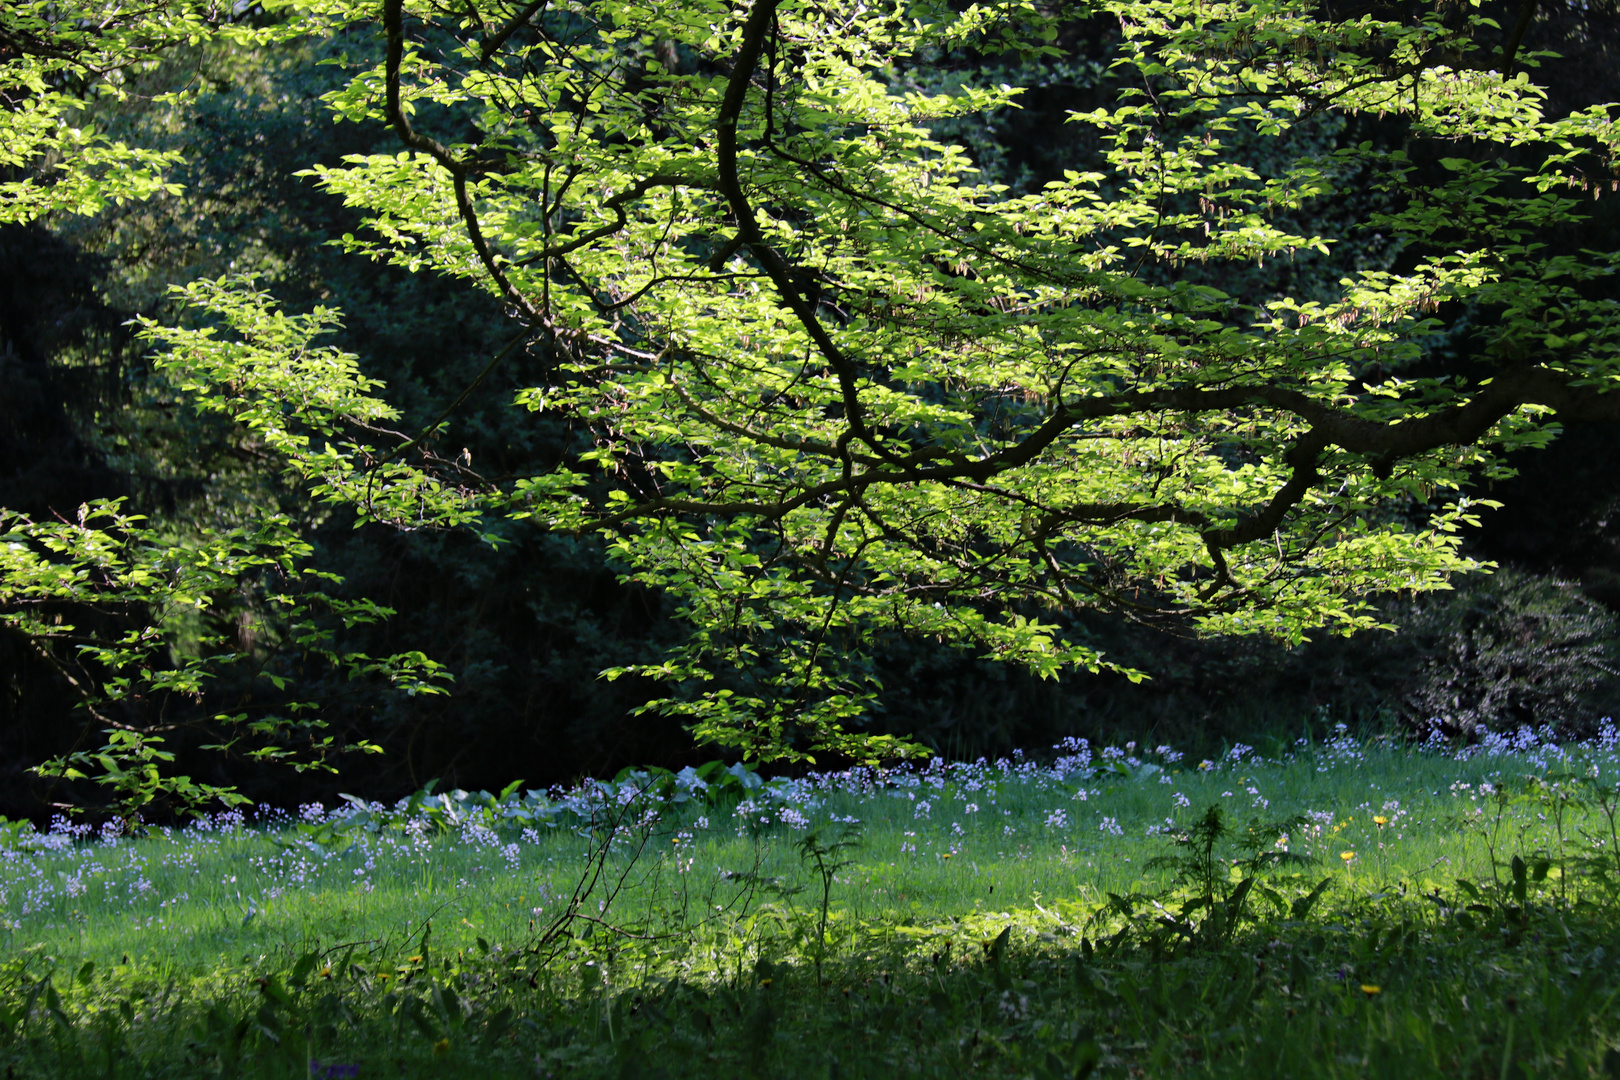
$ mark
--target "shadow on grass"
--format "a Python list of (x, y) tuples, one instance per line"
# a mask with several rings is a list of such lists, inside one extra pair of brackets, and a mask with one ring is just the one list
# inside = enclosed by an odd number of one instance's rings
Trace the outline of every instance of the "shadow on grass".
[(817, 1077), (1033, 1076), (1432, 1077), (1606, 1076), (1620, 1064), (1612, 1045), (1620, 1038), (1620, 910), (1559, 902), (1517, 867), (1499, 886), (1459, 886), (1453, 895), (1393, 892), (1337, 901), (1331, 892), (1309, 919), (1254, 919), (1221, 936), (1173, 933), (1174, 909), (1145, 898), (1088, 936), (1037, 934), (1013, 917), (1002, 934), (980, 936), (959, 923), (941, 924), (925, 939), (878, 925), (845, 934), (808, 957), (801, 940), (759, 922), (750, 937), (713, 934), (658, 953), (586, 942), (538, 972), (523, 951), (438, 957), (402, 948), (226, 977), (236, 990), (195, 1000), (173, 983), (151, 984), (127, 969), (72, 968), (35, 952), (10, 961), (0, 988), (0, 1065), (8, 1078), (147, 1077), (672, 1077), (690, 1075)]

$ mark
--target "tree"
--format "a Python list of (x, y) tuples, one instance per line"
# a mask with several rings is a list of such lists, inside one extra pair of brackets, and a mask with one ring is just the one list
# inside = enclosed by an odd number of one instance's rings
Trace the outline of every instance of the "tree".
[[(213, 520), (192, 529), (153, 524), (86, 486), (115, 474), (85, 448), (55, 389), (45, 338), (73, 340), (114, 315), (88, 285), (89, 274), (36, 224), (48, 215), (82, 214), (179, 190), (163, 173), (179, 161), (178, 152), (130, 145), (75, 123), (99, 97), (120, 98), (134, 74), (156, 62), (155, 54), (220, 35), (246, 44), (276, 42), (279, 28), (235, 24), (212, 4), (158, 3), (133, 12), (91, 0), (85, 3), (22, 3), (0, 13), (0, 219), (20, 279), (0, 324), (0, 366), (10, 369), (8, 471), (16, 474), (0, 512), (0, 644), (8, 665), (1, 691), (10, 700), (41, 673), (75, 698), (86, 725), (68, 750), (35, 770), (58, 781), (97, 780), (126, 815), (165, 804), (189, 807), (249, 801), (232, 787), (174, 774), (170, 737), (207, 731), (219, 741), (211, 748), (327, 770), (341, 751), (376, 749), (322, 733), (327, 725), (288, 689), (291, 670), (333, 670), (358, 683), (435, 694), (441, 668), (417, 652), (376, 659), (335, 645), (334, 631), (387, 617), (388, 610), (332, 593), (333, 577), (309, 566), (311, 549), (293, 518), (272, 506), (243, 520)], [(234, 701), (209, 700), (204, 691), (229, 671), (245, 689)], [(82, 387), (108, 381), (81, 360), (73, 377)], [(75, 301), (74, 310), (52, 310), (51, 299)], [(97, 749), (86, 738), (97, 727), (106, 741)], [(6, 701), (9, 720), (23, 714)]]
[[(877, 688), (865, 658), (886, 634), (933, 636), (1046, 675), (1111, 663), (1067, 630), (1069, 614), (1099, 607), (1215, 633), (1348, 633), (1375, 625), (1366, 599), (1389, 590), (1430, 591), (1478, 565), (1459, 552), (1459, 529), (1475, 519), (1467, 484), (1502, 473), (1502, 454), (1548, 443), (1568, 421), (1617, 418), (1613, 252), (1550, 253), (1541, 235), (1580, 227), (1588, 201), (1613, 182), (1614, 118), (1602, 105), (1547, 118), (1518, 35), (1466, 9), (1336, 19), (1311, 5), (1136, 0), (1094, 6), (1123, 25), (1121, 100), (1070, 119), (1097, 130), (1098, 157), (1037, 191), (1017, 193), (979, 181), (967, 153), (935, 136), (941, 125), (1017, 105), (1015, 87), (924, 93), (913, 74), (944, 55), (1051, 53), (1063, 14), (1035, 5), (854, 4), (759, 0), (744, 8), (619, 2), (444, 5), (383, 3), (386, 56), (328, 98), (339, 118), (389, 123), (404, 149), (311, 169), (322, 186), (365, 214), (368, 228), (340, 238), (349, 252), (475, 281), (507, 306), (515, 333), (486, 370), (525, 350), (549, 373), (517, 403), (574, 425), (581, 451), (536, 476), (482, 477), (469, 462), (428, 452), (440, 422), (418, 435), (385, 431), (379, 388), (328, 376), (349, 362), (309, 345), (322, 323), (280, 316), (270, 298), (227, 281), (190, 287), (187, 298), (230, 330), (148, 327), (197, 402), (256, 426), (312, 495), (405, 528), (483, 526), (503, 517), (606, 538), (625, 575), (675, 597), (694, 634), (667, 662), (628, 669), (669, 681), (659, 708), (687, 718), (698, 736), (760, 756), (903, 754), (908, 744), (852, 731)], [(1350, 270), (1317, 297), (1252, 284), (1267, 267), (1327, 260), (1340, 238), (1299, 227), (1354, 186), (1362, 208), (1340, 231), (1378, 234), (1400, 252), (1394, 268)], [(335, 0), (299, 9), (306, 32), (357, 33), (373, 13)], [(1401, 146), (1336, 137), (1362, 116), (1398, 125)], [(1443, 347), (1466, 371), (1435, 376), (1425, 367)], [(1250, 284), (1239, 297), (1211, 284), (1240, 271)]]
[[(1545, 120), (1537, 87), (1479, 40), (1491, 29), (1476, 19), (1325, 21), (1301, 5), (1119, 4), (1138, 90), (1115, 108), (1073, 118), (1101, 129), (1104, 165), (1014, 199), (976, 183), (965, 155), (931, 138), (930, 123), (1011, 104), (1015, 90), (907, 93), (905, 71), (940, 50), (1041, 51), (1055, 24), (1035, 8), (843, 8), (759, 2), (743, 13), (606, 4), (447, 23), (396, 1), (383, 8), (390, 55), (333, 104), (392, 122), (408, 152), (319, 171), (324, 186), (371, 213), (371, 234), (344, 238), (351, 250), (482, 279), (555, 359), (555, 377), (523, 403), (576, 416), (597, 441), (580, 468), (519, 480), (482, 499), (553, 528), (606, 530), (632, 576), (682, 596), (696, 637), (660, 674), (702, 681), (715, 666), (770, 667), (759, 693), (671, 696), (701, 734), (757, 753), (780, 747), (797, 725), (822, 744), (851, 749), (834, 728), (869, 693), (850, 657), (883, 630), (946, 637), (1043, 673), (1107, 663), (1039, 613), (1102, 606), (1191, 621), (1207, 632), (1354, 630), (1371, 624), (1361, 598), (1389, 589), (1434, 589), (1471, 564), (1456, 551), (1469, 500), (1449, 497), (1505, 450), (1547, 441), (1562, 419), (1609, 417), (1615, 307), (1598, 289), (1614, 257), (1542, 257), (1536, 232), (1580, 220), (1582, 187), (1611, 180), (1612, 119), (1599, 107)], [(1349, 277), (1327, 302), (1272, 295), (1254, 306), (1176, 279), (1175, 268), (1320, 257), (1332, 240), (1281, 229), (1271, 217), (1330, 201), (1346, 178), (1372, 176), (1385, 207), (1357, 224), (1399, 238), (1408, 266)], [(1222, 151), (1340, 114), (1401, 113), (1411, 143), (1478, 144), (1425, 187), (1409, 152), (1354, 145), (1261, 168)], [(1470, 379), (1413, 377), (1427, 346), (1465, 319), (1474, 325)]]

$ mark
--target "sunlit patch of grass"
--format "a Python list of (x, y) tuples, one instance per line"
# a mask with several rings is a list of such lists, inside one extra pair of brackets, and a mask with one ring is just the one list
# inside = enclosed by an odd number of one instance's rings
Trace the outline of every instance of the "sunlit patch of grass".
[[(1342, 739), (1266, 762), (1240, 746), (1218, 762), (1186, 762), (1161, 749), (1061, 747), (1056, 764), (1015, 761), (832, 776), (744, 788), (716, 801), (664, 783), (658, 806), (633, 801), (600, 868), (622, 890), (592, 892), (546, 958), (531, 949), (566, 905), (604, 832), (558, 810), (565, 796), (529, 799), (545, 815), (503, 815), (499, 800), (377, 807), (229, 817), (141, 836), (12, 833), (0, 861), (0, 1062), (19, 1076), (308, 1075), (405, 1075), (619, 1076), (715, 1067), (762, 1075), (1299, 1075), (1583, 1075), (1620, 1065), (1613, 1005), (1620, 997), (1615, 787), (1620, 761), (1614, 739), (1576, 748), (1498, 742), (1462, 756)], [(832, 848), (838, 837), (859, 833), (858, 848)]]

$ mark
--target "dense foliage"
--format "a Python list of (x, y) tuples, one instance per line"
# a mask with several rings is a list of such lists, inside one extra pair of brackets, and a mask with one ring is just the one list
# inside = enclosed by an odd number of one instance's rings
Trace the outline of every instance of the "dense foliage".
[[(16, 641), (74, 684), (113, 744), (56, 764), (141, 792), (163, 787), (150, 738), (171, 725), (248, 724), (259, 754), (282, 755), (318, 721), (297, 703), (335, 688), (316, 668), (432, 690), (431, 648), (365, 635), (382, 608), (314, 586), (314, 567), (363, 581), (434, 561), (455, 596), (511, 606), (501, 575), (522, 574), (529, 614), (459, 619), (462, 682), (506, 689), (522, 664), (662, 681), (657, 711), (750, 756), (905, 754), (914, 721), (883, 727), (883, 679), (942, 664), (930, 639), (1046, 677), (1077, 670), (1139, 676), (1089, 612), (1205, 634), (1264, 634), (1289, 643), (1386, 621), (1370, 600), (1391, 590), (1434, 591), (1471, 566), (1457, 530), (1479, 511), (1466, 486), (1508, 474), (1508, 455), (1544, 445), (1573, 421), (1613, 418), (1613, 252), (1582, 248), (1612, 174), (1613, 116), (1565, 84), (1555, 105), (1533, 79), (1537, 53), (1475, 8), (1345, 15), (1300, 5), (1114, 4), (1092, 9), (681, 5), (384, 6), (382, 13), (335, 2), (255, 9), (239, 19), (175, 2), (134, 17), (23, 4), (5, 23), (10, 221), (97, 211), (85, 240), (145, 269), (121, 285), (158, 357), (100, 429), (102, 461), (153, 460), (133, 436), (161, 429), (166, 467), (207, 480), (143, 484), (185, 511), (156, 530), (111, 507), (79, 523), (13, 516), (1, 614)], [(1046, 71), (1075, 87), (1064, 154), (1016, 160), (998, 133), (1021, 96), (997, 75)], [(497, 629), (600, 619), (616, 606), (576, 587), (603, 560), (652, 602), (631, 627), (525, 659)], [(1540, 698), (1571, 710), (1606, 659), (1594, 645)], [(1453, 708), (1421, 687), (1396, 696), (1463, 729), (1486, 717), (1467, 691)], [(376, 565), (379, 528), (447, 533)], [(453, 603), (396, 590), (430, 630)], [(85, 112), (104, 118), (105, 137), (41, 120)], [(185, 203), (162, 171), (184, 168), (207, 198)], [(319, 239), (384, 265), (360, 275)], [(340, 200), (319, 203), (289, 177), (297, 169)], [(211, 684), (252, 705), (226, 710), (202, 692)], [(163, 302), (163, 281), (206, 274)], [(331, 538), (352, 521), (369, 547)], [(342, 124), (306, 135), (323, 107)], [(409, 359), (379, 367), (377, 343)], [(210, 153), (179, 163), (205, 131)]]

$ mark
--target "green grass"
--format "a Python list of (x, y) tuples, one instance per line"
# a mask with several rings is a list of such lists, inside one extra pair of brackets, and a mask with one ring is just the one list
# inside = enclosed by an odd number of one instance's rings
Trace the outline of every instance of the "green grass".
[[(1205, 765), (1129, 750), (1053, 769), (1010, 763), (821, 778), (751, 789), (741, 807), (662, 780), (665, 803), (598, 801), (594, 825), (554, 799), (419, 799), (411, 806), (230, 819), (133, 838), (34, 837), (15, 827), (0, 859), (0, 1058), (8, 1077), (281, 1076), (396, 1076), (672, 1076), (698, 1068), (770, 1076), (1447, 1076), (1620, 1076), (1620, 906), (1614, 825), (1620, 747), (1491, 747), (1463, 758), (1344, 739), (1265, 762), (1243, 753)], [(1229, 828), (1200, 864), (1195, 825), (1216, 805)], [(570, 913), (569, 902), (587, 868), (601, 872)]]

